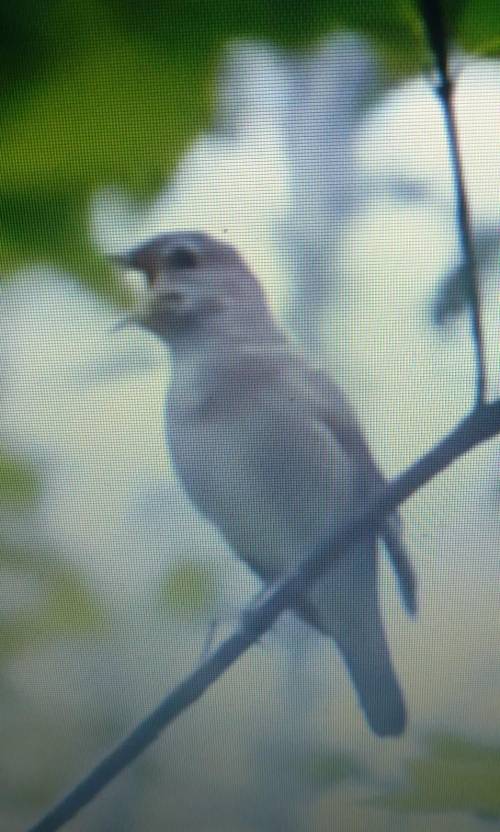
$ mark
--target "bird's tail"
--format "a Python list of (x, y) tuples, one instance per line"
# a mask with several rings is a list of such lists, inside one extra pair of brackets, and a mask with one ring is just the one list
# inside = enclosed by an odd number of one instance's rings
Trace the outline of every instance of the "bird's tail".
[(406, 710), (403, 696), (393, 668), (385, 635), (381, 620), (372, 621), (369, 627), (363, 628), (361, 633), (352, 634), (342, 642), (337, 639), (337, 643), (344, 660), (357, 693), (360, 704), (373, 731), (380, 736), (397, 736), (403, 732), (406, 724)]
[(380, 736), (396, 736), (404, 731), (406, 720), (406, 711), (403, 696), (393, 668), (378, 603), (377, 558), (376, 538), (371, 537), (335, 561), (332, 569), (308, 594), (299, 613), (324, 634), (334, 639), (342, 655), (356, 690), (360, 704), (373, 731)]

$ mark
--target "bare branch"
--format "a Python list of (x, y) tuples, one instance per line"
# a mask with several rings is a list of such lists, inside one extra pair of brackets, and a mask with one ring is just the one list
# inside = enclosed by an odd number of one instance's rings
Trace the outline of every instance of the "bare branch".
[(438, 78), (436, 92), (442, 107), (449, 150), (455, 193), (457, 225), (471, 318), (472, 332), (476, 366), (476, 395), (475, 406), (478, 407), (484, 402), (486, 393), (486, 374), (481, 326), (481, 303), (476, 261), (473, 247), (470, 217), (464, 182), (453, 103), (454, 82), (449, 73), (448, 50), (448, 42), (440, 0), (419, 0), (420, 8), (426, 30), (430, 48), (434, 56)]
[(282, 612), (289, 607), (319, 578), (327, 572), (332, 563), (333, 555), (360, 538), (368, 527), (378, 526), (382, 519), (436, 475), (475, 446), (500, 433), (500, 399), (493, 403), (481, 405), (426, 454), (390, 482), (381, 495), (364, 511), (335, 531), (330, 531), (314, 554), (263, 593), (255, 604), (245, 611), (236, 630), (225, 640), (175, 688), (160, 703), (146, 718), (42, 819), (30, 828), (29, 832), (56, 832), (150, 745), (163, 729), (192, 704), (254, 643), (267, 631)]

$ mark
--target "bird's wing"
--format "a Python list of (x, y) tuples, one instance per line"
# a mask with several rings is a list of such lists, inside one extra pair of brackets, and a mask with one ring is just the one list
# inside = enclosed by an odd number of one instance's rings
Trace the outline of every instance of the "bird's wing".
[[(306, 382), (307, 395), (312, 397), (312, 403), (317, 416), (333, 433), (335, 440), (352, 459), (358, 468), (360, 508), (365, 500), (372, 498), (385, 487), (386, 482), (373, 457), (353, 410), (342, 392), (326, 373), (312, 368), (304, 361), (301, 371)], [(399, 588), (407, 613), (414, 616), (417, 611), (417, 582), (415, 573), (402, 539), (403, 535), (402, 523), (399, 513), (395, 512), (384, 520), (379, 532), (383, 540), (397, 578)]]

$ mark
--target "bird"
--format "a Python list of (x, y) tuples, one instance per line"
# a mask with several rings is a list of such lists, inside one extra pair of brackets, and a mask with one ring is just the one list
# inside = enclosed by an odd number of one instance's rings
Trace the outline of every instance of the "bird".
[[(261, 283), (234, 247), (205, 233), (187, 230), (162, 233), (113, 258), (118, 267), (140, 271), (145, 279), (144, 298), (127, 321), (157, 335), (170, 351), (171, 370), (165, 403), (165, 433), (174, 471), (194, 507), (218, 529), (234, 551), (267, 585), (277, 580), (312, 552), (327, 531), (339, 526), (385, 488), (386, 481), (373, 457), (356, 416), (344, 393), (325, 371), (309, 362), (300, 346), (273, 315)], [(369, 726), (380, 738), (402, 735), (407, 721), (405, 701), (392, 662), (380, 606), (378, 585), (379, 539), (384, 541), (407, 613), (413, 617), (418, 609), (416, 576), (404, 544), (400, 517), (395, 513), (365, 533), (361, 540), (332, 556), (332, 568), (296, 601), (293, 613), (335, 643), (351, 679)]]

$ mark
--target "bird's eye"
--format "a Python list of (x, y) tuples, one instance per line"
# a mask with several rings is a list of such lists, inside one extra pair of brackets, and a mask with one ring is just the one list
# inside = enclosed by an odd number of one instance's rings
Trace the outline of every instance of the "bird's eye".
[(168, 254), (167, 259), (168, 266), (173, 269), (192, 269), (196, 267), (197, 263), (197, 255), (190, 249), (178, 247), (174, 249)]

